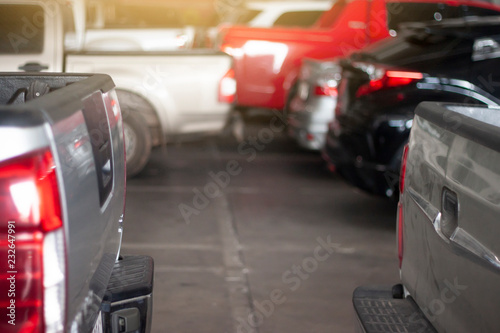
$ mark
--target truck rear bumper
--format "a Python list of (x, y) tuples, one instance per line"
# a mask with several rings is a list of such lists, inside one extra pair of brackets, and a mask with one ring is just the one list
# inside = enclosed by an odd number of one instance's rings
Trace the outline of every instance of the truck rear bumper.
[(369, 333), (394, 332), (419, 333), (438, 333), (425, 316), (411, 297), (403, 298), (393, 298), (392, 287), (358, 287), (353, 294), (353, 304), (357, 320), (356, 332)]
[(115, 264), (103, 301), (101, 309), (103, 313), (105, 332), (122, 332), (147, 333), (151, 331), (152, 311), (152, 300), (154, 268), (153, 258), (146, 256), (125, 256)]

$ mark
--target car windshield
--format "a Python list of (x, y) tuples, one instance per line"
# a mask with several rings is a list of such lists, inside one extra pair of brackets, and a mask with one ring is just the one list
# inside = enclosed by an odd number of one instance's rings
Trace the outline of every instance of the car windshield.
[(331, 9), (323, 13), (323, 14), (318, 20), (315, 24), (315, 27), (320, 28), (330, 28), (340, 15), (344, 9), (348, 1), (344, 0), (339, 0), (341, 1), (338, 1), (333, 5)]

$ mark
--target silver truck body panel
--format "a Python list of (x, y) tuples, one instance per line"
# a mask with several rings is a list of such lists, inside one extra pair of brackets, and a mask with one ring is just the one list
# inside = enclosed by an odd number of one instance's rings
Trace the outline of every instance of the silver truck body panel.
[[(410, 138), (404, 194), (402, 200), (404, 211), (404, 251), (401, 274), (403, 284), (435, 328), (440, 332), (496, 332), (500, 330), (500, 318), (498, 314), (498, 304), (500, 268), (500, 245), (498, 239), (500, 208), (500, 145), (498, 140), (500, 109), (490, 108), (471, 108), (457, 112), (454, 106), (446, 107), (432, 115), (417, 111)], [(485, 123), (481, 114), (493, 115), (497, 123)], [(456, 213), (450, 214), (449, 206), (454, 207)]]
[[(76, 82), (62, 89), (53, 91), (25, 104), (5, 106), (0, 107), (0, 113), (9, 110), (10, 119), (1, 118), (5, 121), (0, 122), (0, 140), (14, 147), (0, 148), (0, 162), (43, 148), (50, 148), (55, 161), (60, 195), (66, 244), (67, 290), (67, 322), (71, 328), (84, 332), (91, 331), (99, 312), (100, 307), (119, 249), (124, 206), (125, 175), (122, 122), (117, 120), (112, 110), (104, 104), (107, 96), (113, 87), (112, 80), (106, 75), (97, 75), (90, 78), (80, 77), (85, 82)], [(105, 113), (104, 117), (110, 121), (101, 127), (102, 133), (109, 132), (112, 146), (112, 187), (103, 205), (99, 197), (97, 165), (92, 145), (101, 143), (98, 139), (99, 132), (93, 131), (84, 116), (84, 101), (96, 94), (101, 97), (102, 104), (98, 108), (86, 111)], [(11, 126), (12, 123), (25, 123), (22, 118), (34, 114), (39, 121), (35, 125)], [(41, 76), (37, 79), (43, 82), (47, 79)]]

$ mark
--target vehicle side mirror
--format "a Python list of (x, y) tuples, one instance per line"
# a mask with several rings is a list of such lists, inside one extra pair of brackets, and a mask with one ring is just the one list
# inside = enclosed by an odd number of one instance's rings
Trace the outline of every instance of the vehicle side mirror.
[(500, 46), (497, 41), (491, 38), (479, 38), (474, 41), (472, 59), (474, 61), (479, 61), (487, 59), (492, 59), (500, 57)]

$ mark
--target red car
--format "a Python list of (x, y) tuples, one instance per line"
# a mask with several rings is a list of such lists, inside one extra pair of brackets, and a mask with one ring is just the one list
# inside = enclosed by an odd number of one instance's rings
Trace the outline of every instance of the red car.
[(369, 44), (396, 34), (395, 29), (399, 23), (411, 21), (440, 21), (447, 18), (457, 18), (467, 16), (483, 16), (500, 15), (500, 7), (486, 2), (471, 1), (417, 0), (338, 0), (329, 11), (325, 12), (312, 28), (255, 28), (243, 26), (232, 26), (221, 31), (221, 50), (234, 56), (234, 66), (237, 84), (237, 105), (241, 108), (249, 107), (283, 109), (295, 84), (303, 58), (324, 59), (347, 55), (351, 51), (363, 48)]

